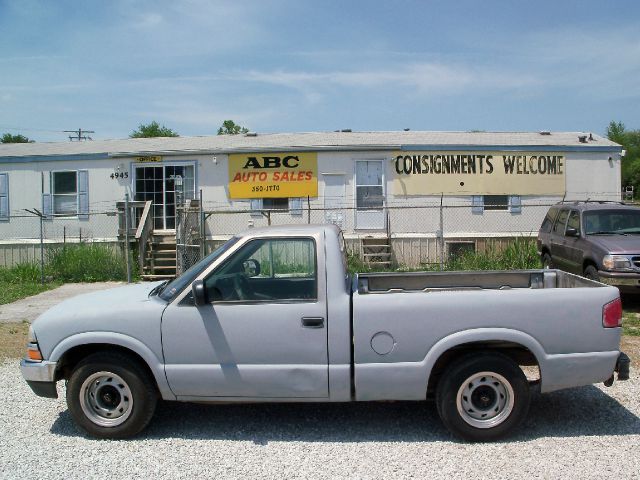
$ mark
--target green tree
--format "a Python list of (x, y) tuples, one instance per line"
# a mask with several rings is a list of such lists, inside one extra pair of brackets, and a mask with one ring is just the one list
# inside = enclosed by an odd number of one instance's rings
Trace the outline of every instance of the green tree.
[(607, 137), (611, 140), (622, 145), (626, 153), (622, 160), (622, 186), (633, 185), (637, 196), (640, 192), (640, 130), (626, 130), (625, 125), (621, 122), (611, 121), (607, 128)]
[(35, 141), (33, 140), (32, 140), (27, 137), (20, 134), (15, 135), (8, 133), (4, 133), (0, 139), (0, 143), (32, 143)]
[(151, 123), (147, 124), (140, 124), (137, 130), (133, 131), (129, 136), (131, 138), (139, 138), (162, 137), (177, 137), (180, 135), (178, 133), (168, 128), (163, 125), (159, 125), (156, 121), (152, 121)]
[(217, 135), (231, 135), (244, 134), (249, 132), (249, 129), (236, 124), (233, 120), (225, 120), (222, 125), (218, 130)]

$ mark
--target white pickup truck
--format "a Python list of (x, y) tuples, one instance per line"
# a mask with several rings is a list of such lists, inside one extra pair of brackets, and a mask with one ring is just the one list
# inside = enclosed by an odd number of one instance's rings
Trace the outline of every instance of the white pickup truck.
[[(31, 327), (27, 354), (21, 363), (22, 374), (37, 395), (57, 398), (56, 381), (67, 379), (67, 404), (75, 422), (97, 437), (119, 438), (137, 434), (150, 422), (158, 399), (203, 402), (331, 402), (434, 399), (443, 422), (458, 437), (474, 441), (494, 440), (513, 430), (527, 414), (532, 384), (543, 392), (600, 382), (613, 383), (615, 371), (620, 381), (628, 378), (629, 358), (619, 351), (622, 312), (618, 289), (556, 270), (493, 272), (347, 274), (343, 236), (337, 228), (329, 225), (255, 229), (234, 237), (171, 283), (134, 285), (80, 296), (57, 305), (37, 319)], [(540, 378), (529, 382), (520, 366), (537, 366)]]

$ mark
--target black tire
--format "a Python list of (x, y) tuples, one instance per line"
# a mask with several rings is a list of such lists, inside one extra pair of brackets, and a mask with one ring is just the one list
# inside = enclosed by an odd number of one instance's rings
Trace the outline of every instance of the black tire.
[(524, 419), (528, 413), (530, 401), (530, 387), (524, 374), (517, 364), (507, 357), (497, 353), (478, 353), (465, 356), (452, 364), (443, 374), (437, 388), (436, 399), (438, 413), (445, 426), (455, 435), (464, 440), (476, 442), (494, 441), (513, 431)]
[(544, 253), (541, 257), (542, 268), (545, 269), (549, 269), (554, 268), (553, 266), (552, 259), (549, 253)]
[(125, 438), (135, 435), (145, 428), (150, 421), (154, 413), (158, 397), (155, 385), (143, 367), (134, 357), (117, 352), (109, 353), (105, 352), (92, 354), (84, 359), (75, 367), (68, 381), (66, 398), (69, 411), (77, 425), (93, 436), (101, 438)]
[(583, 275), (586, 278), (592, 280), (599, 281), (599, 277), (598, 272), (595, 266), (591, 265), (588, 265), (585, 269)]

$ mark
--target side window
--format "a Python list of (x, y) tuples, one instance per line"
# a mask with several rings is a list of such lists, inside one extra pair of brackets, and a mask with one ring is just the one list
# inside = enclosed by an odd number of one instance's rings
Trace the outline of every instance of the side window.
[(553, 229), (553, 232), (560, 235), (564, 235), (565, 227), (567, 219), (569, 212), (566, 208), (560, 211), (560, 212), (557, 219)]
[(557, 214), (558, 210), (555, 208), (551, 208), (546, 215), (540, 228), (541, 232), (545, 233), (549, 233), (550, 232), (553, 225), (553, 222)]
[(317, 271), (315, 242), (309, 238), (279, 239), (260, 239), (249, 242), (207, 278), (204, 283), (209, 299), (214, 302), (237, 301), (245, 302), (250, 301), (273, 302), (284, 301), (307, 301), (317, 299)]
[(579, 212), (575, 211), (571, 211), (568, 220), (567, 224), (567, 228), (574, 228), (580, 235), (580, 219)]
[(55, 171), (51, 173), (51, 191), (53, 199), (53, 215), (68, 215), (73, 216), (78, 214), (78, 192), (77, 171)]

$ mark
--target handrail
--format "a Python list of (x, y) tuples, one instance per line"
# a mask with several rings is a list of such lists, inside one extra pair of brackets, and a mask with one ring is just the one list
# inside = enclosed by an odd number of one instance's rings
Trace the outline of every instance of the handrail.
[(145, 228), (147, 228), (148, 219), (151, 218), (149, 214), (151, 207), (152, 201), (145, 201), (144, 208), (142, 214), (138, 223), (138, 226), (135, 235), (136, 240), (140, 239), (144, 232)]

